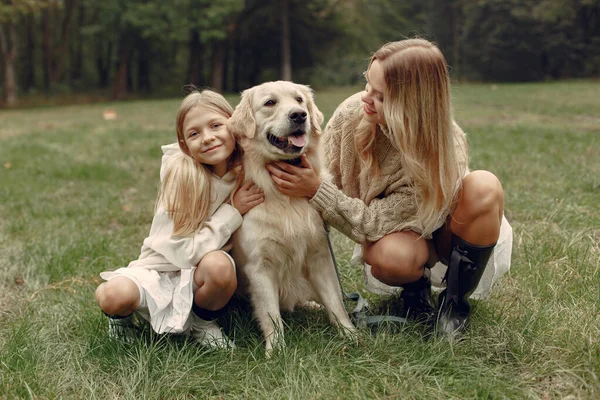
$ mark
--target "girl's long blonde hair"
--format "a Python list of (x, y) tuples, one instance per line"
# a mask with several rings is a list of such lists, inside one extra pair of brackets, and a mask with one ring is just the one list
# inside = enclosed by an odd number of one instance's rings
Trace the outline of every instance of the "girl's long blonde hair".
[[(187, 114), (193, 109), (198, 107), (217, 112), (228, 118), (232, 115), (233, 109), (223, 96), (211, 90), (194, 90), (184, 98), (178, 110), (176, 120), (176, 130), (179, 146), (182, 152), (170, 157), (165, 166), (165, 174), (160, 187), (157, 204), (162, 206), (168, 213), (174, 223), (173, 236), (189, 236), (195, 233), (208, 216), (211, 197), (211, 167), (197, 162), (192, 156), (185, 140), (183, 126)], [(236, 143), (235, 148), (228, 161), (229, 169), (240, 167), (241, 151)]]
[[(370, 63), (377, 59), (383, 67), (385, 83), (383, 109), (386, 124), (397, 148), (402, 152), (403, 165), (418, 190), (418, 208), (414, 219), (408, 222), (422, 227), (424, 236), (430, 234), (440, 223), (441, 212), (452, 208), (460, 188), (463, 175), (455, 149), (450, 89), (450, 81), (445, 58), (437, 46), (425, 39), (409, 39), (388, 43), (374, 53)], [(363, 163), (363, 172), (378, 174), (378, 164), (372, 150), (375, 142), (376, 127), (371, 124), (362, 123), (354, 141)]]

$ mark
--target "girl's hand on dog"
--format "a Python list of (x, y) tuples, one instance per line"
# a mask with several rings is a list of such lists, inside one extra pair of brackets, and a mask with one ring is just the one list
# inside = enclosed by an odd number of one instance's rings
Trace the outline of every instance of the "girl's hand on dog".
[(233, 197), (233, 206), (243, 215), (251, 209), (264, 201), (264, 194), (263, 190), (258, 187), (251, 181), (247, 181), (237, 190)]
[(296, 167), (284, 162), (280, 161), (267, 165), (267, 167), (272, 179), (280, 192), (288, 196), (312, 198), (318, 190), (321, 184), (321, 180), (305, 155), (301, 155), (301, 167)]

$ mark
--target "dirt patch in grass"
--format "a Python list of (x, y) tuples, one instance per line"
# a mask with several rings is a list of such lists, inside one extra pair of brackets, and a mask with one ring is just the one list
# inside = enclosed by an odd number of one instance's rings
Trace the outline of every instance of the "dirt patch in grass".
[(0, 319), (3, 319), (10, 314), (19, 313), (23, 307), (27, 297), (22, 278), (16, 277), (12, 285), (6, 283), (0, 284)]

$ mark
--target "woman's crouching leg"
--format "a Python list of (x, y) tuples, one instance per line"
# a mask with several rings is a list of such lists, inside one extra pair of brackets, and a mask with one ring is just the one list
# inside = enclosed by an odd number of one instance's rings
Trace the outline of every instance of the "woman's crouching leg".
[(363, 261), (371, 266), (371, 272), (374, 277), (384, 283), (391, 286), (399, 286), (419, 280), (423, 275), (423, 270), (429, 255), (427, 243), (419, 234), (411, 231), (405, 231), (392, 233), (375, 242), (367, 244), (363, 246)]
[(394, 286), (402, 286), (403, 290), (400, 295), (403, 309), (399, 310), (392, 308), (393, 312), (422, 323), (430, 324), (435, 319), (435, 309), (431, 300), (431, 283), (428, 274), (423, 273), (429, 254), (427, 241), (419, 235), (410, 231), (405, 231), (391, 234), (372, 244), (364, 247), (364, 261), (371, 265), (371, 272), (374, 277), (384, 283)]

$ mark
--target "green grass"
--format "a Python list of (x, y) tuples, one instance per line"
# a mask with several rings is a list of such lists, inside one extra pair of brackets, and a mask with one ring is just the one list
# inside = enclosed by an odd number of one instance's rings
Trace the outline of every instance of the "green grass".
[[(232, 353), (209, 352), (178, 337), (157, 337), (147, 332), (130, 346), (106, 338), (106, 321), (92, 299), (99, 272), (121, 266), (136, 258), (150, 225), (158, 181), (161, 146), (174, 140), (174, 117), (179, 99), (0, 111), (0, 397), (11, 398), (397, 398), (599, 398), (600, 385), (600, 81), (571, 81), (554, 83), (491, 85), (457, 85), (454, 90), (455, 118), (468, 134), (472, 169), (487, 169), (498, 175), (504, 185), (506, 212), (514, 228), (513, 266), (487, 301), (476, 303), (471, 329), (463, 342), (423, 339), (417, 327), (409, 326), (397, 333), (362, 333), (358, 344), (339, 338), (323, 312), (301, 312), (285, 316), (287, 348), (266, 361), (258, 327), (243, 306), (222, 321), (239, 347)], [(349, 265), (352, 243), (334, 231), (333, 239), (345, 289), (363, 291), (360, 272)], [(317, 104), (328, 118), (350, 89), (317, 92)], [(103, 121), (102, 112), (113, 107), (119, 115), (116, 121)]]

